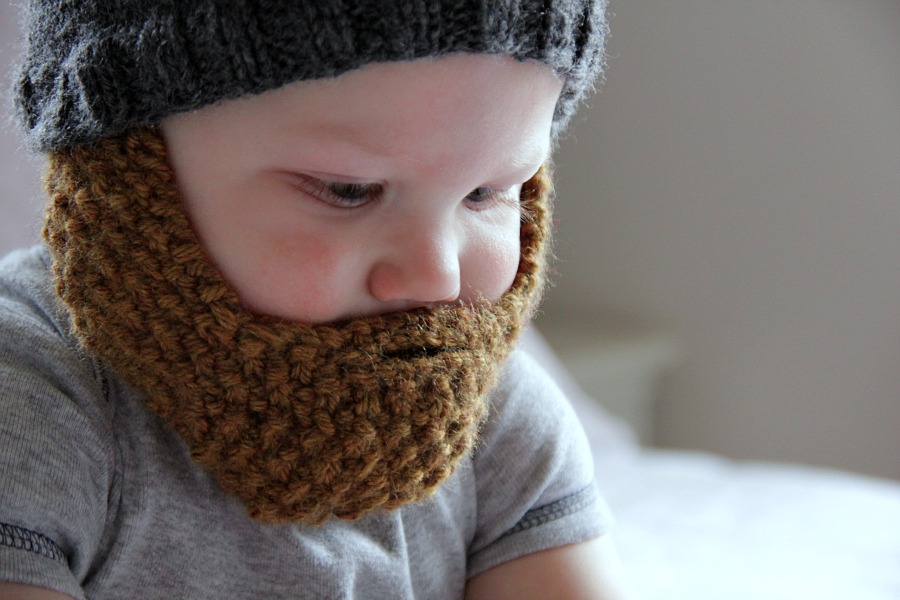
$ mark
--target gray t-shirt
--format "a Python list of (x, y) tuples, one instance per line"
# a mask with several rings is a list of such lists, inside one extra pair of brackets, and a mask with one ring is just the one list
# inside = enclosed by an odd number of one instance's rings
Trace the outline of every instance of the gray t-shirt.
[(402, 509), (374, 514), (353, 522), (334, 519), (319, 527), (262, 525), (248, 518), (239, 502), (222, 491), (211, 475), (191, 460), (185, 443), (145, 406), (140, 394), (104, 368), (103, 363), (77, 349), (53, 292), (46, 249), (39, 247), (11, 255), (0, 263), (0, 579), (53, 588), (80, 599), (177, 598), (462, 598), (467, 578), (515, 557), (601, 535), (611, 526), (608, 511), (595, 490), (590, 453), (581, 428), (564, 398), (538, 365), (522, 352), (514, 353), (492, 398), (491, 412), (477, 447), (432, 498)]

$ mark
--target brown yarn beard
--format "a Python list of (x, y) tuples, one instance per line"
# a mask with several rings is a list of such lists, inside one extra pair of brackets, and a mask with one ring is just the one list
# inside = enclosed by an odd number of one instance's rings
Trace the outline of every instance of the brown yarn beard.
[(195, 460), (213, 473), (223, 489), (243, 501), (251, 518), (268, 523), (293, 522), (320, 523), (332, 515), (352, 520), (376, 509), (392, 509), (427, 496), (451, 474), (461, 457), (472, 448), (487, 407), (485, 398), (539, 296), (551, 190), (546, 167), (522, 188), (521, 262), (512, 287), (497, 302), (413, 310), (353, 319), (338, 324), (309, 325), (253, 314), (244, 309), (200, 245), (180, 201), (161, 138), (155, 129), (141, 129), (91, 145), (52, 152), (45, 184), (51, 199), (43, 233), (52, 254), (58, 293), (70, 311), (74, 334), (88, 349), (105, 359), (120, 376), (145, 393), (147, 405), (186, 441)]

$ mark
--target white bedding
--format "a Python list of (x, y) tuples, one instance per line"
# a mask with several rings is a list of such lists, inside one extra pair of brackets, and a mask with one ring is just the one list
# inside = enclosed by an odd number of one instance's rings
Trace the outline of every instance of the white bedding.
[(616, 540), (625, 565), (641, 599), (728, 600), (900, 600), (900, 484), (840, 472), (768, 463), (735, 463), (708, 454), (647, 450), (597, 457), (596, 468), (599, 484), (617, 519)]
[(629, 429), (578, 388), (539, 337), (527, 334), (524, 343), (556, 376), (585, 426), (593, 450), (598, 483), (618, 522), (614, 535), (625, 567), (633, 582), (639, 600), (900, 600), (900, 483), (841, 472), (787, 464), (735, 462), (705, 453), (640, 449)]

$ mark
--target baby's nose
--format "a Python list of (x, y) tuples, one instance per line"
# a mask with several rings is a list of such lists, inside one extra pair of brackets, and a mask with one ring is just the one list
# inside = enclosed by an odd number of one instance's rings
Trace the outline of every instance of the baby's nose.
[(430, 230), (423, 230), (401, 234), (385, 257), (377, 261), (371, 270), (368, 283), (370, 292), (378, 301), (389, 302), (401, 301), (416, 304), (451, 302), (457, 299), (460, 293), (460, 281), (459, 240), (452, 232), (437, 228)]

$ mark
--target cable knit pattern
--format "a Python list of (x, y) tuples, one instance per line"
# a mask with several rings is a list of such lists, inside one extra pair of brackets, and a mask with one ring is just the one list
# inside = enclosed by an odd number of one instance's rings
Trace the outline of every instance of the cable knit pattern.
[(497, 372), (540, 295), (551, 189), (546, 166), (523, 187), (522, 251), (518, 273), (511, 289), (498, 302), (408, 311), (355, 319), (334, 325), (307, 325), (256, 315), (245, 310), (200, 246), (181, 204), (158, 130), (144, 128), (91, 145), (51, 152), (46, 185), (51, 198), (44, 234), (52, 253), (59, 294), (70, 310), (75, 334), (131, 384), (145, 392), (149, 406), (187, 442), (195, 459), (214, 473), (224, 490), (242, 499), (251, 517), (262, 521), (319, 523), (333, 515), (351, 520), (378, 508), (391, 509), (427, 496), (452, 472), (459, 459), (473, 446)]
[(554, 134), (561, 130), (602, 69), (606, 33), (605, 0), (184, 0), (79, 0), (73, 1), (29, 0), (24, 20), (29, 39), (17, 83), (17, 111), (32, 146), (44, 151), (95, 141), (143, 125), (155, 124), (168, 115), (193, 109), (224, 99), (274, 89), (293, 81), (331, 77), (372, 62), (406, 60), (463, 52), (507, 55), (544, 62), (564, 79), (564, 88), (556, 109)]

